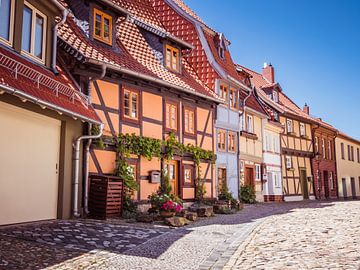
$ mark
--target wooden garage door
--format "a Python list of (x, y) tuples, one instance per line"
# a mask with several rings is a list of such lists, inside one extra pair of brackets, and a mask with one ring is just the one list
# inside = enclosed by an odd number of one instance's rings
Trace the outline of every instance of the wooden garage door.
[(59, 157), (60, 135), (60, 128), (61, 122), (2, 102), (0, 102), (0, 225), (50, 219), (56, 218), (57, 214), (58, 186), (58, 174), (57, 170)]

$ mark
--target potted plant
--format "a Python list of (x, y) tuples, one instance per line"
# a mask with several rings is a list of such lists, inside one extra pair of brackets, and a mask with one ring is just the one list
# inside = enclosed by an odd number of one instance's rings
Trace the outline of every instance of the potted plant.
[(160, 216), (164, 218), (167, 218), (175, 216), (176, 213), (180, 213), (182, 209), (182, 208), (181, 204), (173, 201), (174, 200), (170, 200), (165, 202), (164, 202), (161, 207), (160, 212)]

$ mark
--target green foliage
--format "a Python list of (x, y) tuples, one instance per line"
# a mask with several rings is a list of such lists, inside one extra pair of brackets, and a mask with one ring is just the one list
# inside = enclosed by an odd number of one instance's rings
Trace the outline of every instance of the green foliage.
[(218, 198), (220, 200), (229, 201), (233, 200), (233, 197), (231, 193), (228, 188), (226, 183), (223, 183), (221, 187), (221, 188)]
[(172, 188), (169, 181), (169, 178), (168, 173), (167, 175), (163, 169), (162, 174), (162, 179), (161, 186), (159, 188), (159, 192), (163, 194), (171, 194)]
[[(94, 139), (93, 141), (96, 145), (97, 147), (101, 149), (105, 149), (105, 144), (102, 137), (101, 137), (97, 139)], [(100, 132), (100, 126), (98, 125), (92, 125), (91, 131), (91, 135), (98, 135)]]
[(256, 203), (256, 196), (255, 192), (254, 187), (247, 185), (242, 185), (241, 188), (241, 192), (240, 190), (241, 195), (240, 197), (242, 202), (245, 203), (253, 204)]
[(195, 180), (196, 199), (196, 200), (198, 204), (202, 204), (204, 201), (204, 197), (206, 193), (205, 183), (204, 179), (201, 179), (201, 170), (200, 165), (197, 164), (197, 176)]

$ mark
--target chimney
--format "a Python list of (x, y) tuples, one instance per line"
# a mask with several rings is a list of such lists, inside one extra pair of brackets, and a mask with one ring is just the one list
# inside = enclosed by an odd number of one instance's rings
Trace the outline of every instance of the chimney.
[(266, 64), (268, 63), (264, 63), (263, 69), (262, 72), (263, 77), (267, 79), (270, 83), (274, 83), (275, 82), (275, 78), (274, 69), (272, 65), (270, 64), (272, 63)]
[(304, 107), (303, 108), (303, 112), (305, 112), (308, 116), (310, 113), (310, 107), (305, 103)]

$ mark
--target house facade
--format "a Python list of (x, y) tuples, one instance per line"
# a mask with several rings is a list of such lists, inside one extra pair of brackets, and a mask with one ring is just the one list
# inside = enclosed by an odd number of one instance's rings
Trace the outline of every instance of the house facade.
[(194, 45), (193, 51), (184, 57), (194, 69), (203, 83), (225, 100), (225, 104), (221, 104), (217, 107), (215, 127), (217, 151), (216, 171), (217, 179), (217, 193), (222, 184), (226, 183), (234, 198), (239, 198), (240, 180), (239, 154), (240, 131), (240, 110), (242, 103), (241, 97), (245, 96), (251, 92), (250, 82), (247, 76), (237, 72), (231, 57), (228, 47), (230, 43), (223, 34), (215, 31), (208, 26), (191, 10), (181, 1), (164, 0), (160, 1), (151, 1), (153, 6), (166, 30), (189, 43)]
[[(315, 119), (317, 122), (317, 124), (313, 125), (313, 133), (314, 157), (312, 160), (312, 164), (314, 179), (314, 187), (315, 195), (317, 199), (334, 199), (338, 198), (338, 186), (336, 166), (335, 143), (335, 139), (338, 133), (336, 129), (330, 125), (324, 122), (320, 119)], [(309, 108), (306, 104), (303, 110), (309, 115)]]
[(341, 132), (340, 132), (335, 140), (336, 158), (337, 176), (338, 194), (339, 198), (348, 199), (358, 199), (360, 196), (360, 142)]
[(74, 170), (73, 161), (73, 142), (83, 134), (83, 129), (87, 123), (101, 126), (101, 121), (91, 105), (88, 98), (73, 80), (63, 64), (57, 61), (56, 38), (56, 28), (63, 22), (54, 18), (66, 19), (67, 13), (65, 9), (58, 1), (4, 0), (0, 2), (1, 19), (0, 32), (0, 121), (3, 131), (0, 136), (0, 225), (28, 222), (60, 218), (69, 218), (72, 214), (73, 190), (72, 186)]
[[(166, 32), (148, 2), (116, 1), (111, 5), (101, 1), (91, 1), (88, 6), (84, 1), (65, 1), (73, 14), (59, 30), (60, 44), (64, 61), (71, 63), (71, 71), (78, 77), (78, 83), (83, 83), (89, 90), (93, 105), (105, 125), (104, 130), (105, 149), (93, 144), (89, 147), (89, 175), (114, 174), (116, 170), (117, 150), (111, 138), (115, 138), (120, 134), (133, 134), (137, 136), (165, 140), (172, 134), (179, 143), (186, 145), (190, 144), (212, 152), (216, 151), (214, 128), (216, 112), (216, 105), (223, 102), (216, 94), (203, 84), (182, 54), (193, 49), (192, 45)], [(152, 172), (168, 174), (173, 193), (185, 201), (195, 201), (195, 179), (197, 175), (193, 157), (175, 154), (171, 161), (161, 158), (154, 158), (150, 160), (144, 157), (132, 155), (127, 161), (139, 186), (139, 190), (134, 195), (133, 199), (142, 204), (148, 203), (148, 196), (157, 191), (162, 181), (153, 181)], [(215, 184), (215, 166), (209, 161), (202, 161), (200, 171), (206, 190), (205, 198), (214, 198), (216, 193)]]

